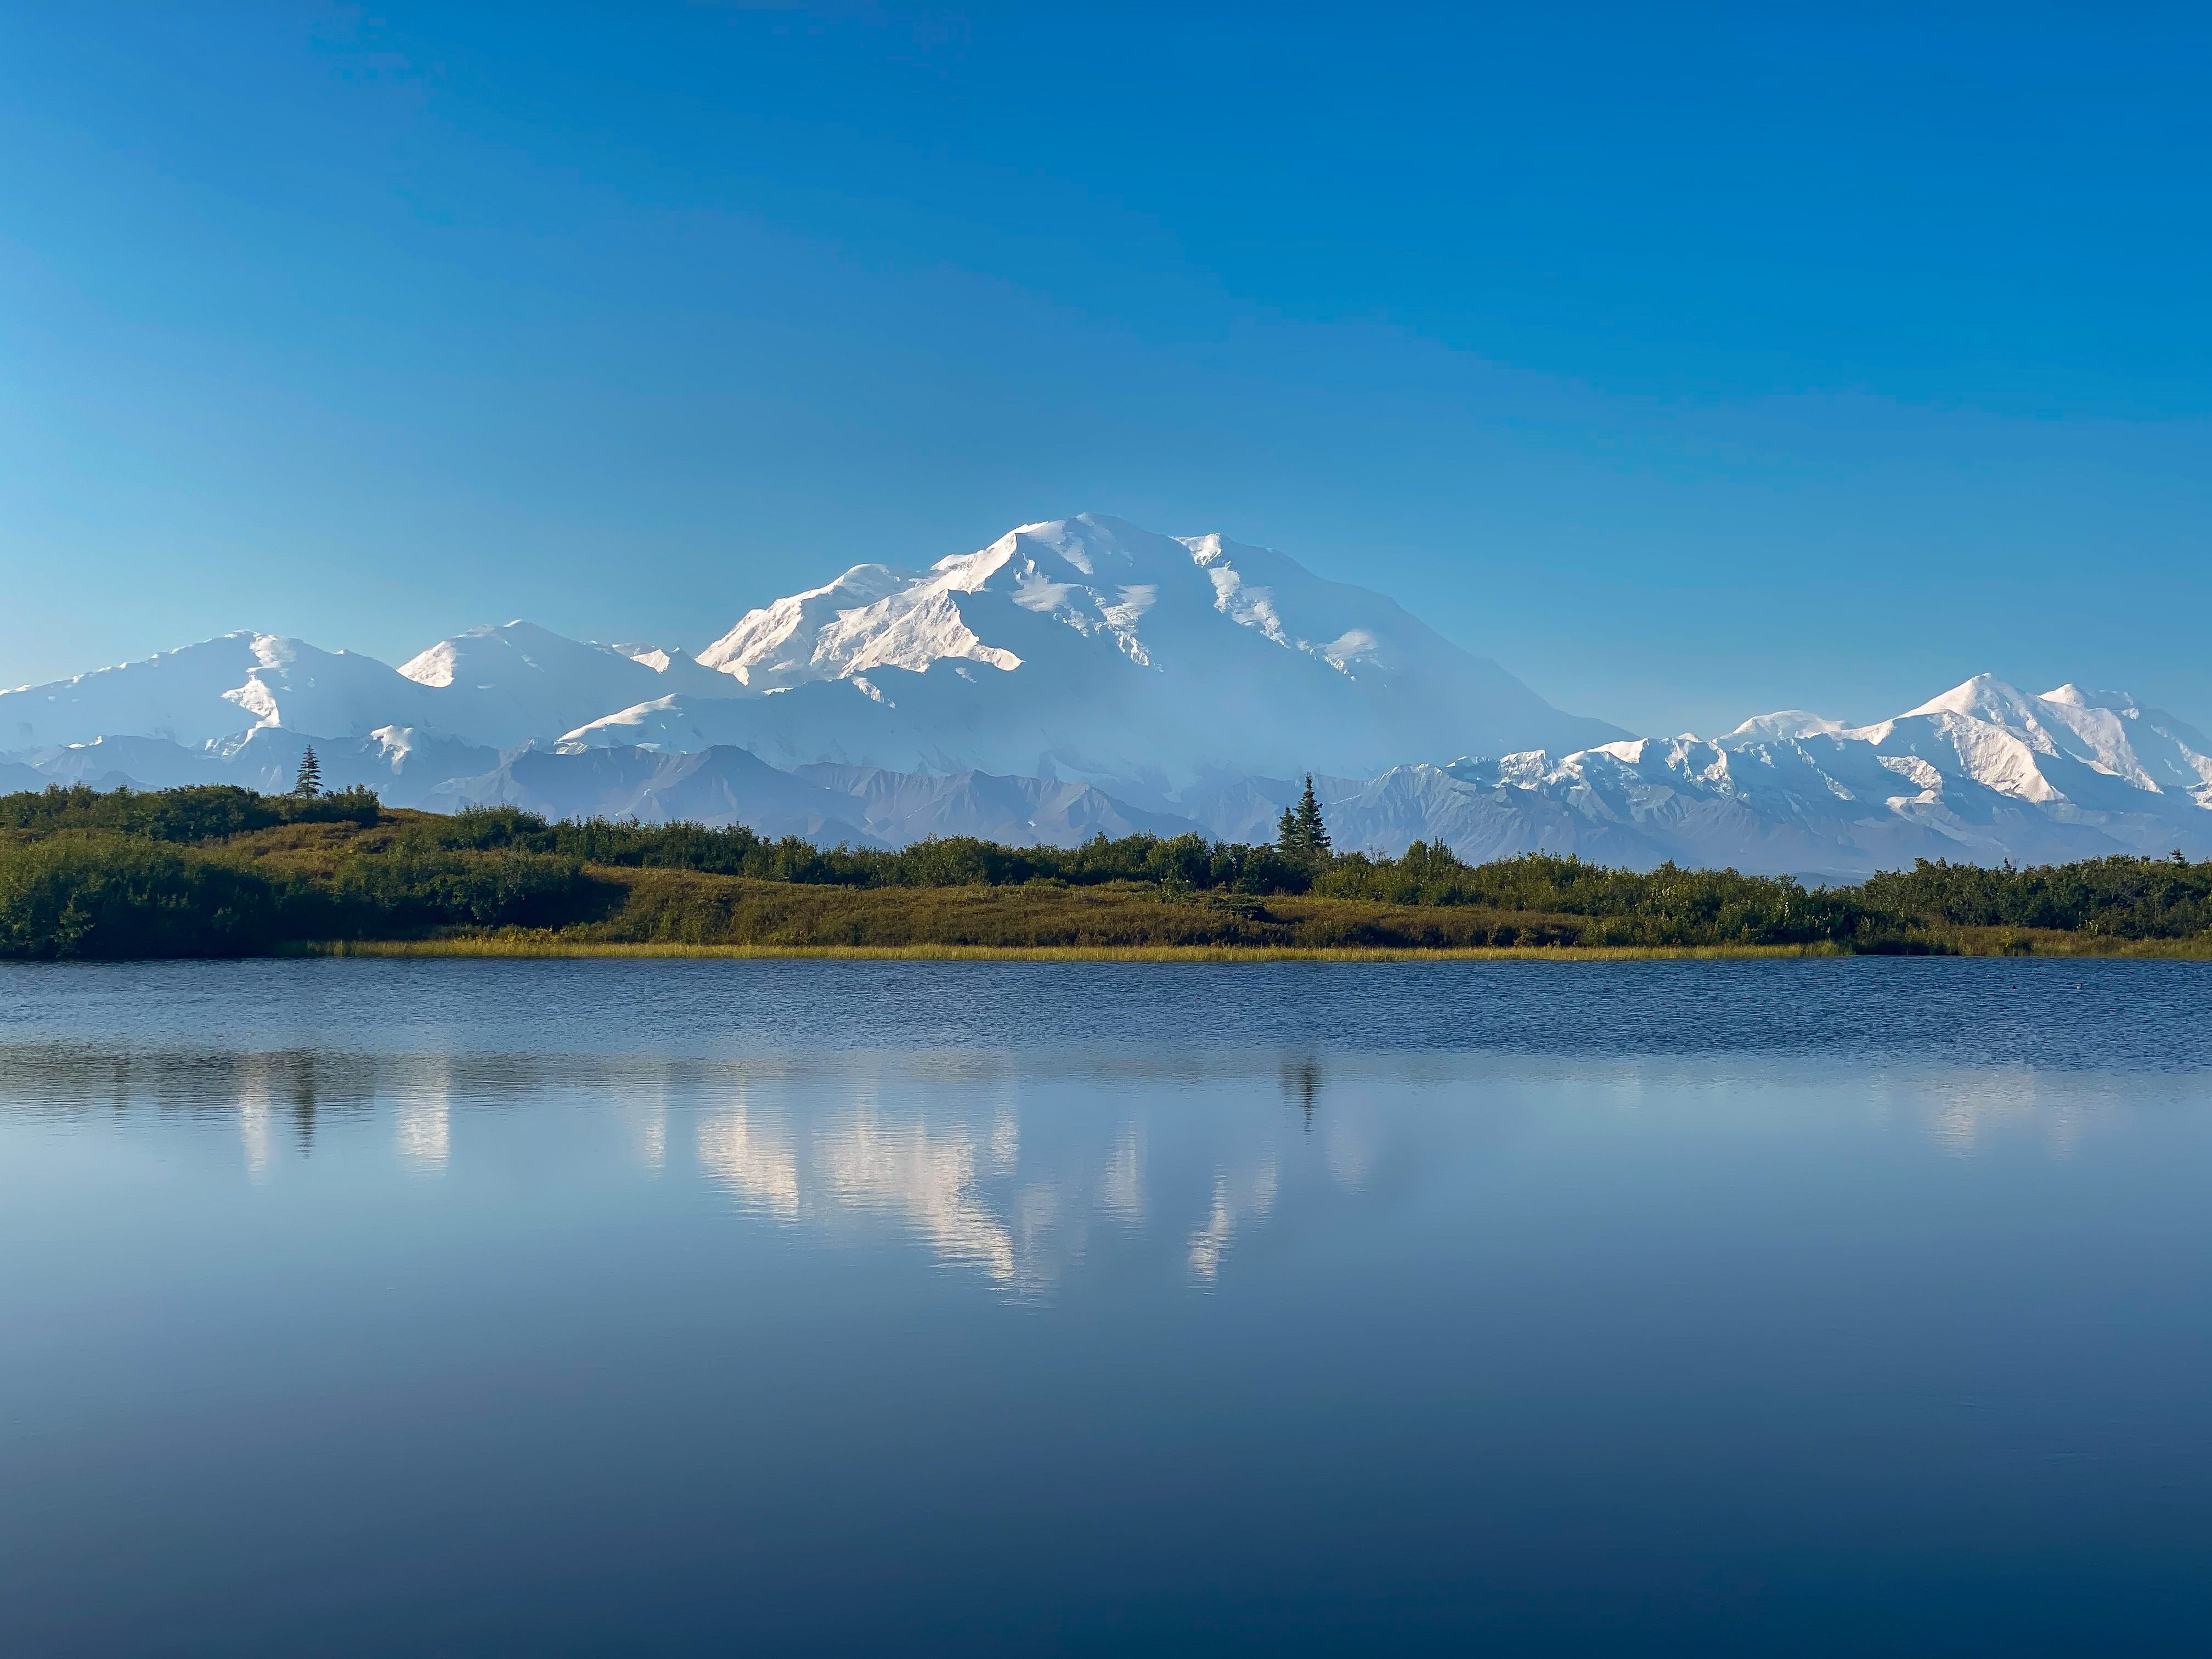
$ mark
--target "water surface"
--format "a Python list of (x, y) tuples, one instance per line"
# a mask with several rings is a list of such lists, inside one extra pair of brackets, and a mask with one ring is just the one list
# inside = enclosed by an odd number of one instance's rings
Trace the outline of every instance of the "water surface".
[(392, 1651), (1855, 1653), (2196, 1652), (2212, 1601), (2212, 968), (2187, 963), (1854, 962), (1166, 965), (680, 962), (315, 962), (0, 969), (0, 1651), (36, 1653)]

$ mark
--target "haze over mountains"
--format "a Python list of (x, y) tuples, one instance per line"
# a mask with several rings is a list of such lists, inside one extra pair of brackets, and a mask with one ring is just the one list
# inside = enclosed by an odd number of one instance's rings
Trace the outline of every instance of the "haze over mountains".
[(389, 802), (443, 810), (503, 801), (550, 813), (747, 823), (764, 833), (894, 845), (933, 833), (1062, 842), (1140, 830), (1261, 841), (1303, 773), (1316, 772), (1339, 846), (1393, 852), (1426, 838), (1477, 859), (1540, 848), (1643, 866), (1663, 860), (1846, 878), (1925, 857), (2036, 862), (2124, 852), (2212, 854), (2212, 741), (2123, 694), (2062, 687), (2036, 697), (1983, 676), (1893, 720), (1856, 728), (1796, 711), (1756, 717), (1721, 738), (1643, 738), (1555, 708), (1496, 663), (1461, 650), (1382, 595), (1316, 577), (1284, 555), (1207, 536), (1177, 539), (1089, 515), (1019, 527), (984, 549), (917, 570), (872, 563), (748, 613), (696, 657), (670, 646), (586, 644), (520, 621), (438, 642), (401, 665), (245, 631), (66, 681), (0, 693), (0, 788), (227, 781), (282, 789), (312, 739), (331, 785), (368, 782)]

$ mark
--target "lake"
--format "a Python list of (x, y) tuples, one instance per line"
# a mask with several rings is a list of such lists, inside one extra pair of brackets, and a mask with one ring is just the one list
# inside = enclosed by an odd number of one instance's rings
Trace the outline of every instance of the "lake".
[(10, 1654), (811, 1653), (2160, 1654), (2202, 1651), (2212, 1572), (2212, 963), (1851, 959), (1808, 962), (1156, 965), (774, 962), (305, 962), (0, 968), (0, 1650)]

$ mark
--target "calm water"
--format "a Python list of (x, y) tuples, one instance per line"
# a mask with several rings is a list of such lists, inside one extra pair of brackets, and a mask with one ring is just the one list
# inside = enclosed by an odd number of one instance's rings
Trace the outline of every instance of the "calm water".
[(526, 1652), (2181, 1653), (2203, 1651), (2212, 1571), (2212, 969), (2196, 963), (1828, 963), (1218, 968), (702, 963), (319, 963), (0, 969), (0, 1643), (10, 1654)]

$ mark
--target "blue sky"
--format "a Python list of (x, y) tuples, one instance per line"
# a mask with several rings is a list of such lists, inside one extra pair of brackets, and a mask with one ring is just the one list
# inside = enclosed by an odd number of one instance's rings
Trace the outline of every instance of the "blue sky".
[(222, 6), (81, 5), (0, 12), (0, 684), (32, 682), (249, 625), (398, 659), (446, 633), (521, 614), (574, 635), (701, 646), (750, 606), (867, 558), (918, 565), (1036, 518), (1103, 510), (1176, 534), (1218, 529), (1386, 592), (1567, 707), (1646, 731), (1711, 730), (1781, 705), (1873, 719), (1984, 669), (2029, 684), (2116, 684), (2212, 725), (2212, 15), (2200, 8), (1651, 8)]

